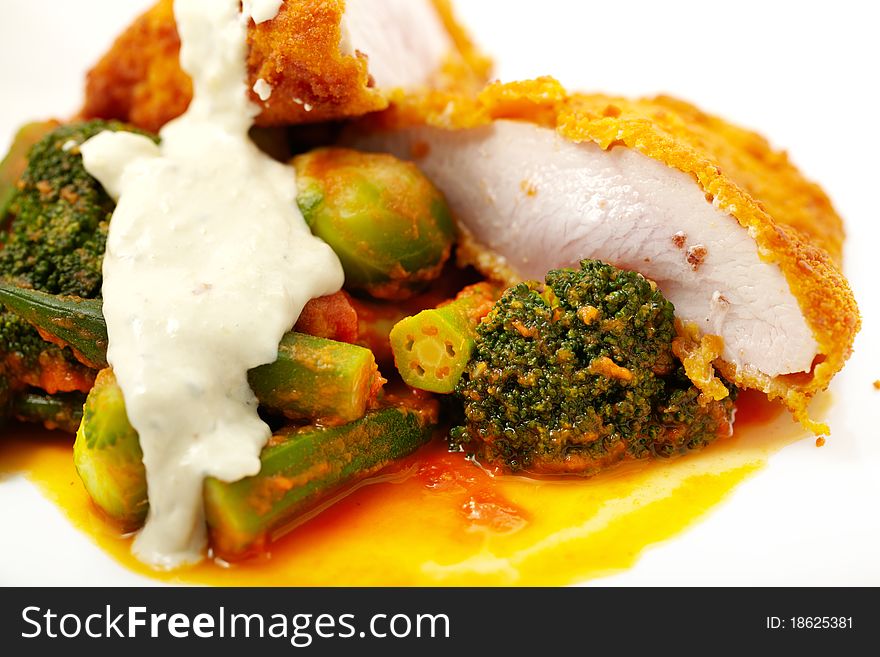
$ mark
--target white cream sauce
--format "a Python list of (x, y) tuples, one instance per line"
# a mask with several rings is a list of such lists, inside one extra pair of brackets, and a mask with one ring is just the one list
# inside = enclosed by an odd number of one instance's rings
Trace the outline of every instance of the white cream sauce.
[(243, 14), (249, 16), (257, 25), (270, 20), (276, 16), (284, 0), (242, 0)]
[(133, 544), (136, 557), (158, 568), (169, 568), (201, 559), (206, 542), (202, 497), (203, 478), (210, 475), (230, 482), (259, 472), (259, 454), (271, 432), (257, 415), (257, 402), (247, 382), (247, 370), (275, 360), (281, 336), (292, 327), (308, 299), (338, 291), (343, 282), (343, 271), (332, 249), (312, 235), (297, 207), (294, 171), (262, 154), (247, 137), (258, 109), (247, 96), (246, 33), (249, 17), (265, 18), (268, 6), (279, 2), (246, 2), (241, 14), (238, 0), (175, 0), (175, 14), (181, 38), (181, 65), (193, 77), (195, 96), (187, 112), (161, 130), (161, 146), (135, 133), (104, 132), (81, 146), (86, 167), (118, 202), (111, 224), (103, 270), (104, 313), (109, 333), (108, 357), (123, 392), (130, 421), (139, 433), (147, 473), (150, 507), (148, 520)]
[(272, 96), (273, 88), (267, 81), (260, 77), (253, 86), (254, 93), (259, 97), (261, 101), (266, 101)]

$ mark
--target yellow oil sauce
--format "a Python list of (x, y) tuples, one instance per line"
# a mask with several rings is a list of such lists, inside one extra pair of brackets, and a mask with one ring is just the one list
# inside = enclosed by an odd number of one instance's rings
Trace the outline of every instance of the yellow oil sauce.
[(0, 479), (21, 472), (63, 509), (67, 517), (115, 559), (134, 571), (170, 582), (231, 585), (563, 585), (611, 574), (632, 566), (647, 547), (675, 536), (701, 519), (781, 448), (805, 436), (804, 431), (776, 406), (748, 392), (740, 398), (735, 434), (700, 452), (677, 459), (628, 464), (591, 479), (536, 480), (523, 477), (491, 476), (458, 454), (448, 454), (439, 443), (421, 450), (379, 481), (364, 486), (275, 541), (264, 555), (231, 565), (213, 561), (169, 573), (156, 573), (130, 556), (131, 539), (122, 535), (93, 508), (73, 468), (70, 438), (35, 434), (13, 436), (0, 440)]

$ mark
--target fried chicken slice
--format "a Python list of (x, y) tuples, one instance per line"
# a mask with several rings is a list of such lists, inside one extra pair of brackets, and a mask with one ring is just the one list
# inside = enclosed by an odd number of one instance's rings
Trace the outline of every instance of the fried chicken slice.
[[(414, 160), (445, 194), (462, 231), (460, 257), (501, 280), (542, 279), (549, 269), (576, 265), (581, 258), (597, 259), (640, 272), (657, 283), (674, 306), (683, 325), (680, 346), (711, 395), (711, 376), (697, 354), (741, 388), (755, 388), (784, 401), (799, 419), (818, 432), (828, 428), (810, 421), (806, 409), (811, 396), (825, 388), (849, 356), (861, 320), (851, 290), (839, 267), (844, 229), (827, 196), (760, 136), (706, 114), (687, 103), (667, 97), (633, 100), (597, 95), (570, 95), (552, 78), (526, 82), (490, 86), (477, 97), (434, 93), (420, 98), (397, 97), (395, 107), (378, 116), (365, 118), (350, 141), (357, 147), (385, 151)], [(720, 337), (702, 346), (700, 336)]]
[[(252, 100), (263, 109), (256, 122), (260, 125), (279, 125), (316, 122), (353, 117), (388, 107), (388, 93), (398, 88), (410, 91), (425, 87), (471, 89), (483, 84), (490, 66), (455, 20), (448, 0), (286, 0), (274, 19), (250, 27), (248, 63)], [(121, 34), (111, 48), (88, 74), (82, 116), (86, 118), (111, 118), (125, 121), (154, 132), (186, 109), (192, 96), (191, 81), (178, 65), (180, 43), (173, 14), (173, 0), (161, 0)]]

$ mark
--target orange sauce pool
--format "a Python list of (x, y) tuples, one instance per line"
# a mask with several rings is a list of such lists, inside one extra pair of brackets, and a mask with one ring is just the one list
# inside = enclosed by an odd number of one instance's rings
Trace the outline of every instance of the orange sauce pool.
[(26, 430), (0, 440), (0, 478), (23, 473), (63, 510), (70, 521), (120, 563), (139, 573), (170, 582), (221, 585), (566, 585), (630, 568), (647, 547), (680, 534), (721, 502), (734, 488), (764, 465), (770, 455), (806, 434), (780, 408), (749, 392), (740, 395), (735, 434), (700, 452), (678, 459), (629, 464), (591, 479), (540, 481), (519, 477), (492, 477), (457, 454), (447, 454), (440, 443), (426, 448), (402, 463), (394, 474), (357, 490), (274, 543), (266, 555), (230, 566), (212, 561), (171, 573), (155, 573), (130, 556), (130, 538), (124, 537), (93, 508), (73, 468), (70, 438)]

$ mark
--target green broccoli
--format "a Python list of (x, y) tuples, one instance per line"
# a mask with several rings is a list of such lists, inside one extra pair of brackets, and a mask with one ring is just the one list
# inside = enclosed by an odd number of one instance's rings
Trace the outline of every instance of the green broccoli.
[(471, 450), (483, 461), (515, 471), (590, 474), (627, 458), (666, 457), (699, 448), (731, 430), (734, 394), (719, 402), (703, 399), (673, 355), (674, 308), (655, 285), (637, 273), (621, 270), (605, 263), (584, 260), (579, 268), (550, 271), (544, 284), (529, 281), (508, 289), (477, 329), (473, 356), (455, 391), (464, 404), (465, 424), (452, 430), (452, 446)]
[[(11, 225), (0, 253), (0, 280), (51, 293), (93, 298), (100, 296), (102, 280), (102, 263), (109, 221), (115, 204), (99, 183), (86, 172), (78, 148), (83, 142), (105, 130), (128, 130), (121, 122), (90, 121), (58, 126), (36, 143), (28, 152), (28, 163), (8, 204)], [(0, 309), (0, 359), (6, 362), (7, 375), (13, 387), (35, 386), (50, 390), (87, 390), (95, 376), (74, 358), (70, 351), (44, 341), (33, 327), (16, 314)]]
[(28, 165), (18, 182), (18, 190), (10, 205), (10, 210), (14, 217), (11, 234), (4, 249), (0, 253), (0, 270), (6, 279), (14, 279), (16, 283), (51, 293), (93, 298), (100, 293), (101, 267), (110, 217), (116, 205), (96, 180), (86, 172), (79, 149), (83, 142), (105, 130), (125, 130), (123, 124), (92, 121), (60, 126), (34, 145), (29, 152)]

